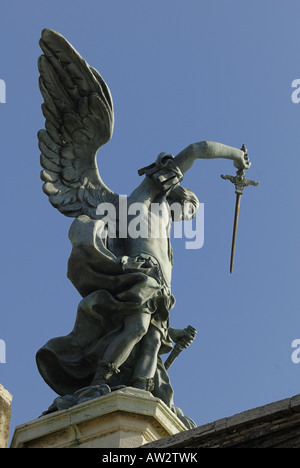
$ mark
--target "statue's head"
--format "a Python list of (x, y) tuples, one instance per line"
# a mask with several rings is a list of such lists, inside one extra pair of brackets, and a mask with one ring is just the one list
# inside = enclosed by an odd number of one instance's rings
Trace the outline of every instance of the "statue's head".
[(172, 218), (173, 221), (190, 220), (194, 217), (199, 206), (199, 201), (197, 197), (190, 189), (178, 185), (172, 189), (167, 196), (167, 200), (170, 206)]

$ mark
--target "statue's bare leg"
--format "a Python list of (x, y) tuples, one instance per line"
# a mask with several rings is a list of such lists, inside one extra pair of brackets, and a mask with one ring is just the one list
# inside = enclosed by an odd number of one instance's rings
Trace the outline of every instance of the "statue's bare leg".
[(133, 348), (143, 337), (147, 333), (151, 319), (151, 315), (147, 313), (139, 313), (128, 315), (124, 320), (124, 327), (122, 332), (110, 343), (101, 359), (98, 363), (94, 378), (91, 385), (100, 385), (106, 383), (113, 374), (118, 372), (119, 367), (124, 363), (129, 356)]
[(147, 333), (143, 338), (140, 345), (140, 349), (141, 351), (138, 359), (134, 367), (133, 377), (131, 382), (132, 386), (143, 389), (151, 391), (153, 388), (153, 379), (156, 371), (157, 365), (157, 360), (158, 352), (160, 348), (161, 344), (161, 336), (159, 330), (154, 327), (150, 325), (149, 329)]

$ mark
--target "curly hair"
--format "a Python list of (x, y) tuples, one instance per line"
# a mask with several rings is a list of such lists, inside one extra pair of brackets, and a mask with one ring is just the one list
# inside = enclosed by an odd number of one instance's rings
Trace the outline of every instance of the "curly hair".
[[(199, 201), (197, 197), (190, 189), (178, 185), (172, 189), (167, 196), (167, 200), (171, 208), (173, 203), (179, 203), (183, 209), (185, 204), (191, 203), (193, 207), (193, 211), (191, 217), (192, 218), (195, 216), (196, 212), (199, 207)], [(176, 215), (175, 210), (172, 210), (172, 216), (174, 222)]]

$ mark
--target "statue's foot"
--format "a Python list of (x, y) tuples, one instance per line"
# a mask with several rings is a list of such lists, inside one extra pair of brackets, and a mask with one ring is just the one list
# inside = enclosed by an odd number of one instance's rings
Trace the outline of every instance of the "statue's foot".
[(109, 386), (105, 384), (95, 385), (87, 387), (82, 388), (77, 391), (72, 395), (68, 395), (57, 397), (47, 411), (43, 412), (41, 416), (57, 411), (65, 410), (84, 402), (90, 400), (100, 397), (107, 394), (111, 392), (111, 390)]
[(73, 396), (76, 398), (77, 402), (76, 404), (79, 404), (84, 402), (85, 401), (100, 397), (101, 396), (105, 395), (111, 392), (111, 390), (109, 386), (105, 384), (100, 384), (102, 385), (96, 385), (88, 387), (85, 387), (75, 392)]

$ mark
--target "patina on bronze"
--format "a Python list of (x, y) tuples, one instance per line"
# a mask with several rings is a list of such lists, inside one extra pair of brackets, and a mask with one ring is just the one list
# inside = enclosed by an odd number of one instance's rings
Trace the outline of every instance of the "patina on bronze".
[[(176, 303), (171, 288), (173, 257), (170, 236), (172, 222), (194, 217), (199, 206), (197, 196), (190, 190), (180, 185), (185, 173), (192, 168), (196, 160), (221, 158), (232, 160), (237, 168), (243, 171), (251, 166), (243, 150), (215, 142), (203, 141), (190, 144), (176, 155), (163, 152), (138, 171), (143, 181), (127, 196), (128, 206), (142, 205), (149, 220), (149, 233), (152, 226), (162, 225), (167, 236), (127, 237), (123, 235), (121, 196), (105, 185), (99, 173), (96, 156), (99, 149), (111, 139), (114, 125), (114, 111), (112, 98), (109, 88), (97, 70), (89, 65), (61, 34), (46, 28), (42, 33), (40, 45), (43, 52), (38, 61), (40, 75), (39, 84), (43, 99), (42, 109), (46, 127), (37, 133), (41, 157), (43, 190), (52, 205), (63, 215), (74, 218), (68, 233), (72, 248), (68, 263), (68, 277), (81, 296), (73, 329), (68, 335), (50, 339), (36, 354), (38, 370), (47, 384), (59, 395), (48, 410), (50, 412), (68, 408), (88, 399), (96, 398), (122, 386), (135, 387), (148, 391), (161, 400), (182, 419), (187, 427), (194, 427), (195, 423), (183, 414), (173, 401), (173, 391), (167, 371), (161, 356), (172, 352), (174, 342), (186, 347), (194, 340), (195, 331), (189, 328), (179, 329), (170, 326), (170, 312)], [(100, 207), (104, 205), (114, 207), (118, 215), (112, 230), (107, 229), (109, 223)], [(152, 204), (167, 206), (168, 217), (151, 211)], [(169, 213), (175, 200), (181, 207), (175, 218)], [(126, 229), (130, 227), (131, 219), (128, 215)], [(187, 203), (190, 210), (184, 211)]]

